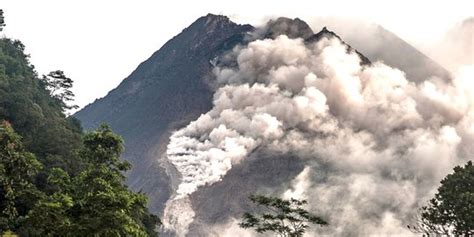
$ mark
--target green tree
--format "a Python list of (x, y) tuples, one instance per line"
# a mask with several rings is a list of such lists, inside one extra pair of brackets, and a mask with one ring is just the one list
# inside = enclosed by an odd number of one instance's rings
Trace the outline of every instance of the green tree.
[(258, 233), (271, 232), (275, 232), (277, 236), (286, 237), (302, 237), (309, 225), (310, 224), (314, 224), (322, 226), (327, 225), (326, 221), (302, 208), (308, 202), (305, 200), (298, 200), (294, 199), (286, 200), (274, 197), (269, 197), (261, 195), (250, 195), (250, 200), (259, 206), (264, 208), (267, 212), (258, 215), (249, 213), (245, 213), (242, 218), (242, 222), (239, 223), (240, 227), (245, 229), (252, 228)]
[(42, 81), (43, 81), (52, 98), (55, 98), (58, 102), (61, 108), (65, 111), (71, 109), (75, 109), (79, 107), (76, 105), (67, 105), (74, 100), (74, 93), (70, 90), (73, 86), (73, 80), (65, 75), (63, 71), (59, 70), (50, 72), (46, 75), (43, 75)]
[(77, 215), (74, 222), (75, 222), (78, 233), (85, 233), (103, 236), (147, 236), (146, 229), (141, 221), (143, 217), (147, 212), (146, 206), (147, 200), (146, 196), (142, 194), (129, 191), (126, 185), (124, 184), (125, 180), (123, 173), (130, 169), (131, 165), (127, 162), (121, 160), (119, 156), (123, 150), (123, 141), (118, 135), (114, 134), (108, 126), (103, 125), (97, 130), (84, 136), (84, 148), (80, 154), (87, 164), (86, 169), (73, 181), (75, 188), (74, 196), (78, 205), (73, 206), (73, 210)]
[(123, 173), (130, 169), (130, 164), (119, 157), (123, 149), (123, 142), (121, 138), (112, 132), (110, 128), (104, 125), (97, 130), (83, 136), (84, 147), (80, 152), (80, 156), (84, 161), (85, 165), (84, 170), (75, 177), (71, 178), (67, 173), (60, 169), (53, 169), (47, 181), (55, 191), (37, 204), (30, 215), (30, 223), (36, 232), (43, 235), (80, 236), (157, 236), (155, 229), (159, 223), (159, 218), (148, 213), (146, 206), (147, 200), (145, 195), (128, 190)]
[(3, 11), (4, 10), (0, 9), (0, 33), (3, 29), (3, 28), (5, 25), (3, 13)]
[(54, 168), (50, 170), (48, 180), (50, 187), (54, 187), (54, 192), (49, 195), (43, 193), (40, 199), (28, 214), (25, 225), (17, 232), (24, 236), (69, 236), (74, 235), (72, 232), (72, 221), (70, 215), (70, 211), (74, 204), (73, 198), (71, 196), (71, 179), (67, 172), (59, 168)]
[(33, 180), (34, 176), (41, 167), (41, 165), (32, 153), (26, 152), (21, 142), (20, 136), (16, 134), (8, 122), (4, 121), (0, 123), (0, 212), (0, 233), (9, 230), (16, 230), (19, 226), (26, 215), (28, 210), (36, 200), (39, 194), (36, 188), (33, 184)]
[(421, 208), (419, 217), (416, 224), (412, 226), (408, 226), (413, 232), (422, 233), (428, 235), (433, 235), (474, 236), (474, 167), (471, 160), (463, 167), (457, 165), (454, 169), (454, 173), (448, 175), (441, 181), (441, 185), (438, 190), (434, 198), (430, 200), (428, 205)]

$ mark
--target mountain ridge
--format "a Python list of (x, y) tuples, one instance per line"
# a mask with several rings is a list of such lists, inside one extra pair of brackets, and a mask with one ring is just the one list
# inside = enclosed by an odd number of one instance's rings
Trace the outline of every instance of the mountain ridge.
[(220, 53), (223, 47), (233, 47), (231, 43), (223, 44), (233, 37), (243, 37), (244, 33), (252, 29), (250, 25), (239, 25), (232, 22), (226, 17), (218, 16), (211, 14), (200, 18), (169, 41), (142, 63), (118, 86), (104, 97), (89, 105), (74, 115), (82, 121), (85, 129), (92, 129), (104, 122), (108, 123), (117, 133), (124, 137), (126, 149), (123, 157), (132, 163), (134, 169), (128, 173), (130, 187), (135, 190), (142, 190), (150, 196), (155, 205), (151, 204), (151, 209), (157, 213), (162, 213), (164, 203), (170, 195), (171, 189), (167, 172), (157, 160), (154, 153), (161, 153), (164, 147), (156, 144), (166, 144), (168, 133), (176, 127), (181, 126), (194, 119), (211, 108), (212, 90), (202, 78), (207, 78), (210, 68), (209, 59)]

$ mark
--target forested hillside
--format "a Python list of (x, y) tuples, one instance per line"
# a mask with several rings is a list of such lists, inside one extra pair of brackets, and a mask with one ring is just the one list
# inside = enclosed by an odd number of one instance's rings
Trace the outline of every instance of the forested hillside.
[(33, 66), (28, 61), (28, 56), (23, 53), (24, 46), (20, 41), (4, 38), (0, 40), (0, 118), (10, 122), (17, 133), (23, 137), (23, 142), (27, 150), (35, 154), (40, 161), (45, 164), (45, 172), (51, 167), (61, 167), (71, 172), (77, 172), (81, 163), (73, 151), (81, 146), (81, 136), (82, 130), (78, 121), (71, 117), (66, 118), (62, 110), (61, 101), (50, 96), (50, 92), (47, 90), (44, 82), (38, 78)]
[[(106, 126), (87, 134), (83, 133), (79, 121), (72, 117), (67, 117), (65, 113), (70, 106), (73, 95), (69, 89), (72, 85), (72, 79), (66, 77), (62, 71), (55, 71), (45, 76), (39, 76), (24, 51), (25, 47), (20, 41), (2, 37), (0, 44), (0, 234), (8, 230), (12, 231), (21, 236), (82, 236), (86, 235), (103, 236), (156, 236), (155, 228), (159, 221), (156, 217), (148, 213), (146, 206), (147, 198), (142, 194), (128, 191), (123, 174), (132, 167), (126, 162), (121, 161), (119, 157), (123, 149), (123, 141)], [(0, 32), (4, 27), (3, 12), (0, 10)]]

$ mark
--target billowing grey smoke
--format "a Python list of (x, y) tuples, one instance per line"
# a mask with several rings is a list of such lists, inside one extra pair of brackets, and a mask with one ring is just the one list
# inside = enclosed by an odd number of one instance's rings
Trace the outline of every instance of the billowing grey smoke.
[(331, 226), (320, 231), (324, 233), (365, 235), (372, 234), (408, 234), (404, 227), (415, 212), (417, 207), (433, 194), (439, 180), (449, 172), (453, 166), (472, 158), (474, 154), (474, 72), (473, 67), (468, 67), (449, 84), (433, 77), (418, 85), (407, 80), (403, 72), (380, 63), (361, 67), (359, 57), (350, 51), (336, 38), (324, 38), (315, 43), (306, 43), (301, 39), (290, 39), (283, 34), (275, 39), (256, 40), (245, 47), (238, 47), (225, 58), (237, 61), (237, 68), (215, 68), (214, 72), (221, 86), (214, 95), (213, 109), (185, 127), (173, 134), (167, 149), (167, 156), (182, 176), (175, 198), (169, 202), (165, 211), (165, 220), (167, 227), (176, 229), (179, 236), (184, 236), (194, 215), (187, 196), (202, 186), (219, 182), (234, 165), (242, 161), (257, 148), (268, 151), (290, 152), (305, 160), (306, 168), (293, 181), (293, 187), (281, 195), (308, 198), (310, 209), (327, 217)]

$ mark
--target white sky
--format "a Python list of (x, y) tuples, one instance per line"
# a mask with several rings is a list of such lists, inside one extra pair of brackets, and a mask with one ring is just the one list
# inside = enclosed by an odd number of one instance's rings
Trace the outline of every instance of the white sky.
[(74, 92), (76, 96), (76, 104), (82, 107), (105, 95), (125, 78), (143, 61), (170, 39), (181, 31), (199, 17), (210, 13), (227, 15), (233, 20), (239, 23), (261, 24), (265, 19), (278, 16), (297, 17), (309, 21), (314, 17), (329, 16), (340, 16), (361, 18), (381, 25), (416, 46), (422, 46), (432, 44), (439, 40), (450, 27), (468, 17), (474, 15), (474, 0), (452, 0), (448, 1), (426, 0), (392, 0), (388, 1), (374, 0), (343, 1), (339, 0), (312, 1), (294, 0), (279, 1), (239, 0), (232, 1), (214, 0), (185, 1), (181, 0), (164, 1), (140, 0), (17, 0), (0, 0), (0, 8), (4, 10), (7, 25), (3, 33), (7, 37), (20, 39), (26, 46), (27, 53), (31, 54), (31, 60), (40, 75), (56, 69), (62, 70), (75, 81)]

